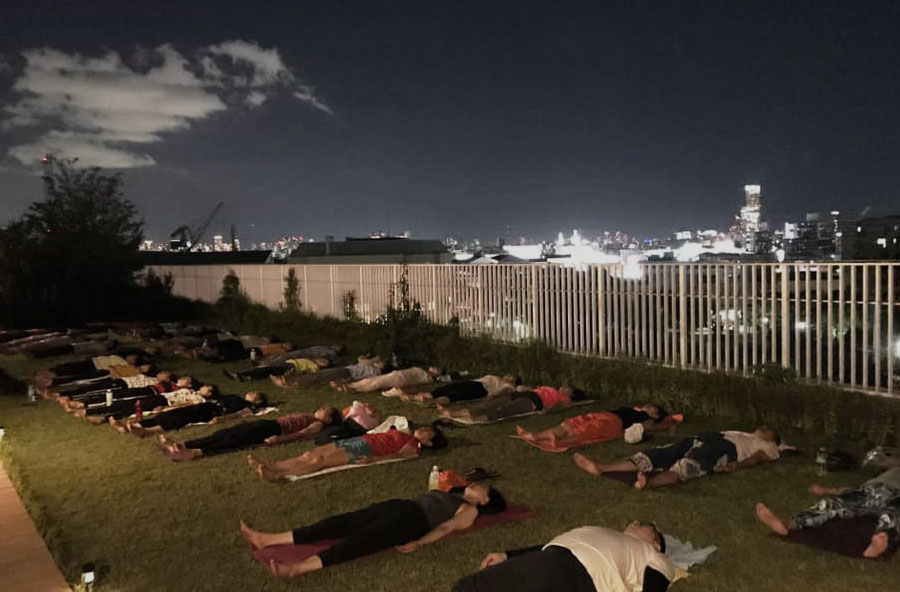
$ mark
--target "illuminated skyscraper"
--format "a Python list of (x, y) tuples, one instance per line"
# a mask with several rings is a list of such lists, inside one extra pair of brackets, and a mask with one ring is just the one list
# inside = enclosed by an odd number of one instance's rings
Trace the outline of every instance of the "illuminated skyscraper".
[(739, 236), (745, 253), (756, 253), (756, 240), (757, 234), (761, 229), (761, 185), (744, 185), (745, 197), (745, 204), (741, 209), (737, 219), (737, 233)]

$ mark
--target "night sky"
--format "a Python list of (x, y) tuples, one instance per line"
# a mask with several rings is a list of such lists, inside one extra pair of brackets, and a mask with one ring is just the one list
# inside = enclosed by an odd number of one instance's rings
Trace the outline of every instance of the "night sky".
[(414, 236), (494, 239), (507, 233), (541, 239), (578, 227), (588, 234), (617, 228), (640, 236), (664, 235), (681, 228), (726, 228), (741, 204), (744, 183), (762, 183), (765, 217), (779, 225), (808, 211), (872, 207), (872, 213), (900, 212), (900, 2), (570, 2), (354, 1), (290, 2), (32, 1), (5, 4), (0, 29), (0, 220), (9, 220), (42, 194), (35, 163), (44, 150), (70, 153), (85, 162), (120, 168), (127, 180), (127, 194), (146, 216), (148, 237), (161, 239), (183, 222), (196, 222), (220, 200), (227, 205), (211, 231), (223, 233), (232, 221), (245, 242), (286, 236), (363, 235), (373, 230), (412, 231)]

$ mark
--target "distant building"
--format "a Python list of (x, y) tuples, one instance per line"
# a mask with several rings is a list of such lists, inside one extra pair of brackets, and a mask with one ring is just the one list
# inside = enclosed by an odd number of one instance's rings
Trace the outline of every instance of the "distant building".
[(309, 242), (297, 244), (293, 250), (286, 258), (286, 263), (301, 264), (366, 264), (425, 263), (450, 263), (454, 256), (440, 240), (409, 239), (397, 237), (361, 238), (348, 237), (342, 242), (334, 241), (330, 236), (323, 242)]
[(840, 217), (840, 211), (832, 211), (827, 213), (807, 213), (805, 221), (785, 224), (783, 246), (786, 260), (827, 260), (836, 258), (839, 251), (839, 233), (838, 228)]
[(854, 220), (840, 220), (838, 224), (837, 237), (839, 241), (839, 257), (844, 261), (861, 260), (900, 260), (900, 214), (891, 216), (873, 217)]
[(268, 262), (271, 252), (267, 250), (249, 250), (245, 251), (213, 251), (207, 252), (193, 251), (189, 252), (167, 251), (139, 251), (138, 255), (145, 265), (171, 266), (176, 265), (194, 266), (199, 265), (221, 265), (262, 264)]
[(736, 218), (737, 223), (736, 228), (736, 238), (740, 240), (742, 246), (745, 253), (757, 253), (757, 234), (762, 230), (761, 213), (761, 185), (744, 185), (745, 197), (745, 205), (741, 208), (739, 213)]

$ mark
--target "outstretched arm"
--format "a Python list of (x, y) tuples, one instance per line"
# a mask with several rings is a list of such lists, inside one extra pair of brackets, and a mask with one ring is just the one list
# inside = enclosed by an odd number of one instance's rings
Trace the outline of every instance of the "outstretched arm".
[(748, 468), (767, 461), (774, 460), (769, 458), (767, 454), (763, 451), (759, 450), (749, 457), (741, 461), (737, 464), (737, 468), (740, 469)]
[(285, 443), (309, 438), (320, 432), (324, 428), (324, 424), (320, 421), (316, 421), (309, 426), (300, 431), (284, 435), (271, 436), (264, 441), (267, 445)]
[(208, 424), (215, 424), (238, 419), (248, 416), (252, 414), (252, 411), (248, 408), (246, 408), (231, 414), (228, 414), (212, 418)]
[(443, 538), (454, 531), (463, 530), (472, 526), (478, 515), (478, 510), (473, 506), (468, 504), (464, 504), (451, 519), (439, 525), (418, 540), (396, 547), (398, 551), (406, 553), (410, 552), (421, 546), (432, 543)]
[(489, 553), (481, 562), (479, 569), (484, 569), (490, 566), (499, 564), (510, 558), (535, 552), (539, 552), (543, 549), (543, 545), (537, 545), (535, 546), (512, 550), (508, 550), (505, 552), (499, 552)]

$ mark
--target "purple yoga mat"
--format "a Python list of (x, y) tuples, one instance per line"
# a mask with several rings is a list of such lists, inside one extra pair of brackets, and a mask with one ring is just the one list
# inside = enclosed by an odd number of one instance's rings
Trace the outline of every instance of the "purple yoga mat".
[[(309, 544), (297, 545), (279, 545), (262, 548), (254, 552), (254, 557), (264, 565), (268, 565), (271, 560), (286, 564), (298, 563), (309, 557), (317, 554), (328, 548), (338, 541), (328, 540)], [(510, 504), (504, 512), (496, 514), (479, 515), (473, 526), (468, 529), (454, 533), (450, 536), (464, 535), (479, 529), (535, 517), (536, 513), (533, 509), (523, 506), (519, 506)]]

